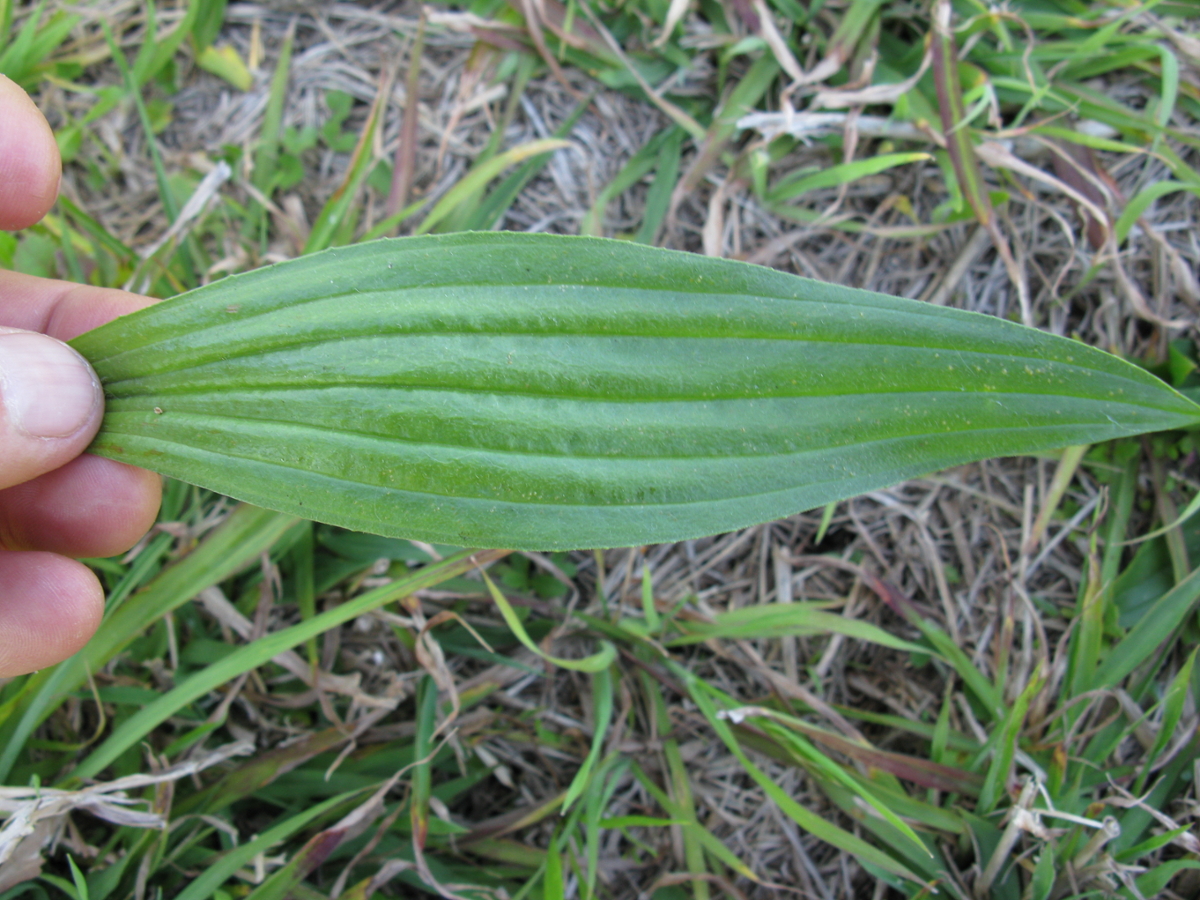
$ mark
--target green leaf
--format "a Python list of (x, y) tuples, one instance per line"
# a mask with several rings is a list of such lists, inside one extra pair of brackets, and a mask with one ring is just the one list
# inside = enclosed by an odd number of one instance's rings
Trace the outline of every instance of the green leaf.
[(72, 342), (97, 370), (109, 396), (104, 425), (91, 450), (273, 509), (362, 531), (456, 545), (553, 549), (624, 546), (685, 539), (753, 525), (974, 459), (1043, 451), (1198, 423), (1200, 408), (1138, 367), (1078, 343), (986, 316), (815, 282), (760, 267), (601, 239), (493, 233), (406, 238), (341, 248), (219, 281), (110, 323)]

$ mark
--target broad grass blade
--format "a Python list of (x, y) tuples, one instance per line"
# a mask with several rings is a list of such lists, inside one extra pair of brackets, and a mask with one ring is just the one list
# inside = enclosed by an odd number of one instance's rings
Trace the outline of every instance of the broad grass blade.
[(1110, 687), (1117, 684), (1151, 656), (1156, 648), (1171, 635), (1193, 608), (1200, 596), (1200, 568), (1198, 568), (1172, 590), (1160, 598), (1120, 642), (1113, 646), (1091, 681), (1092, 690)]
[(95, 453), (155, 470), (269, 508), (358, 530), (454, 545), (554, 549), (626, 546), (698, 537), (760, 523), (974, 459), (1037, 452), (1197, 423), (1200, 408), (1143, 370), (1082, 344), (984, 316), (816, 282), (745, 264), (590, 238), (498, 233), (405, 238), (341, 248), (226, 279), (117, 320), (72, 342), (99, 372), (110, 399)]

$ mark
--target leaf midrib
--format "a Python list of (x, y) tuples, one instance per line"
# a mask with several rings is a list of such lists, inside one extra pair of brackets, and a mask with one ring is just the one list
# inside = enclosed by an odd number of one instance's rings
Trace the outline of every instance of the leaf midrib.
[[(215, 353), (211, 356), (130, 378), (107, 379), (102, 376), (104, 387), (114, 396), (120, 396), (120, 385), (181, 373), (257, 357), (266, 357), (347, 339), (385, 337), (392, 335), (423, 337), (476, 337), (484, 333), (490, 337), (543, 338), (547, 340), (594, 337), (658, 342), (663, 340), (725, 343), (729, 338), (723, 336), (665, 335), (648, 335), (578, 332), (559, 332), (544, 334), (532, 332), (363, 332), (309, 338), (272, 346), (268, 349), (256, 348), (234, 353)], [(747, 342), (837, 345), (851, 351), (867, 352), (882, 347), (924, 351), (953, 353), (964, 367), (964, 382), (971, 373), (972, 362), (1005, 365), (1019, 367), (1053, 365), (1064, 378), (1082, 375), (1102, 375), (1142, 387), (1148, 386), (1136, 376), (1137, 368), (1119, 372), (1051, 358), (938, 346), (877, 342), (866, 343), (803, 338), (767, 337), (763, 338), (738, 338)], [(487, 388), (480, 392), (503, 394), (509, 393), (541, 396), (572, 397), (568, 394), (544, 394), (532, 391), (510, 391)], [(352, 386), (379, 385), (381, 381), (347, 380), (320, 386)], [(146, 391), (174, 395), (192, 392), (183, 386), (169, 386)], [(968, 385), (956, 393), (996, 394), (996, 392)], [(1038, 390), (1036, 383), (1021, 392), (1040, 396), (1057, 395), (1052, 392)], [(405, 381), (404, 387), (444, 387), (444, 384)], [(801, 394), (755, 394), (756, 397), (784, 396), (815, 397), (835, 395)], [(274, 388), (300, 386), (294, 382), (268, 382)], [(1060, 396), (1097, 399), (1094, 394), (1061, 394)], [(907, 393), (903, 388), (879, 393)], [(745, 394), (735, 394), (727, 399), (745, 398)], [(696, 399), (725, 399), (715, 395)], [(209, 386), (197, 388), (196, 392), (213, 389)], [(471, 387), (459, 387), (464, 392), (473, 392)], [(649, 399), (658, 400), (676, 398), (655, 397)], [(1030, 375), (1031, 380), (1041, 373), (1035, 372)], [(254, 384), (253, 388), (263, 388), (264, 384)], [(103, 363), (96, 363), (102, 371)]]
[[(894, 390), (885, 390), (874, 384), (869, 390), (853, 391), (761, 392), (750, 394), (743, 390), (723, 395), (718, 393), (630, 394), (615, 396), (611, 393), (578, 394), (494, 386), (448, 385), (443, 381), (424, 381), (409, 377), (400, 382), (386, 381), (383, 376), (377, 380), (354, 378), (320, 381), (310, 378), (303, 383), (289, 380), (256, 381), (239, 385), (182, 383), (170, 386), (152, 387), (140, 392), (121, 391), (119, 386), (144, 380), (139, 378), (104, 383), (108, 401), (132, 400), (145, 397), (182, 397), (224, 393), (297, 392), (362, 388), (455, 395), (491, 396), (563, 401), (585, 404), (724, 403), (775, 400), (833, 399), (843, 397), (859, 400), (876, 396), (926, 398), (976, 396), (982, 399), (1019, 401), (1023, 397), (1059, 397), (1065, 400), (1085, 400), (1138, 410), (1153, 409), (1173, 415), (1185, 415), (1173, 407), (1114, 397), (1100, 397), (1093, 393), (1071, 393), (1052, 390), (1044, 384), (1034, 384), (1022, 391), (999, 391), (972, 384), (956, 389), (911, 389), (897, 384)], [(1089, 374), (1097, 371), (1069, 364), (1061, 364)]]

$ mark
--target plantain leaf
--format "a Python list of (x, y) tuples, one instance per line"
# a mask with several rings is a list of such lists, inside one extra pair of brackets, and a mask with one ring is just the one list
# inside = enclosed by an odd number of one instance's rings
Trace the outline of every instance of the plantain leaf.
[(967, 461), (1087, 443), (1200, 423), (1200, 408), (1134, 365), (1078, 343), (989, 317), (821, 283), (750, 265), (594, 238), (488, 233), (383, 240), (329, 251), (225, 279), (110, 323), (73, 341), (99, 372), (110, 399), (93, 452), (182, 479), (265, 507), (363, 531), (459, 545), (548, 549), (623, 546), (691, 538), (759, 523)]

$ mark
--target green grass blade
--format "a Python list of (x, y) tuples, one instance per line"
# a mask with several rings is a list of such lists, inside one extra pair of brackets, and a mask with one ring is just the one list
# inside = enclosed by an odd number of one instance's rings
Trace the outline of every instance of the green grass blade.
[(134, 72), (120, 48), (106, 20), (101, 20), (101, 26), (114, 61), (123, 78), (127, 90), (135, 105), (151, 157), (161, 201), (170, 221), (174, 221), (178, 215), (179, 209), (178, 202), (169, 185), (160, 150), (158, 149), (150, 117), (140, 93), (140, 85)]
[(293, 770), (309, 759), (346, 744), (346, 734), (337, 726), (333, 726), (309, 735), (296, 742), (261, 752), (227, 772), (218, 780), (183, 799), (176, 801), (173, 810), (176, 815), (196, 814), (211, 814), (222, 810), (236, 801), (245, 799), (273, 782), (276, 778)]
[[(485, 231), (493, 229), (504, 214), (512, 205), (526, 185), (542, 170), (556, 152), (552, 150), (531, 157), (497, 184), (471, 213), (463, 219), (461, 226), (452, 230)], [(579, 103), (554, 132), (554, 138), (566, 139), (590, 105), (589, 101)]]
[(715, 615), (711, 623), (679, 620), (674, 624), (685, 632), (684, 636), (665, 642), (670, 647), (702, 642), (713, 638), (730, 639), (747, 639), (776, 637), (789, 635), (802, 636), (834, 633), (912, 653), (927, 654), (929, 648), (895, 637), (883, 629), (865, 622), (828, 612), (823, 608), (825, 604), (799, 602), (785, 605), (765, 605), (746, 607)]
[(1156, 117), (1158, 123), (1162, 128), (1167, 128), (1175, 111), (1180, 83), (1180, 68), (1178, 58), (1170, 48), (1160, 45), (1158, 49), (1161, 69), (1161, 91)]
[(1129, 860), (1135, 860), (1170, 844), (1182, 835), (1189, 831), (1189, 825), (1185, 824), (1176, 828), (1162, 832), (1143, 842), (1119, 853), (1115, 857), (1118, 862), (1125, 862)]
[(418, 212), (426, 205), (426, 201), (422, 199), (414, 202), (393, 215), (378, 223), (367, 231), (362, 237), (362, 242), (372, 241), (385, 236), (391, 234), (396, 227)]
[(570, 146), (570, 142), (559, 139), (541, 139), (514, 147), (476, 166), (441, 198), (416, 230), (415, 234), (422, 235), (431, 231), (454, 210), (507, 168), (534, 157)]
[(642, 579), (642, 606), (646, 626), (652, 634), (660, 631), (662, 623), (656, 608), (653, 595), (653, 587), (650, 566), (643, 564)]
[[(918, 757), (881, 750), (808, 723), (788, 715), (759, 708), (746, 709), (747, 714), (766, 716), (785, 727), (771, 726), (769, 732), (783, 744), (785, 736), (798, 756), (822, 766), (829, 765), (829, 758), (815, 749), (810, 742), (795, 742), (787, 730), (795, 731), (849, 758), (873, 771), (884, 772), (915, 783), (931, 785), (940, 790), (973, 796), (978, 794), (983, 779), (971, 772)], [(737, 705), (731, 697), (722, 697), (723, 702), (731, 706)], [(835, 777), (842, 778), (839, 772)]]
[[(698, 149), (678, 187), (679, 192), (693, 191), (720, 160), (737, 128), (738, 120), (754, 109), (775, 81), (780, 71), (780, 67), (773, 53), (763, 53), (736, 82), (716, 112), (713, 121), (703, 136)], [(862, 0), (855, 0), (856, 5), (861, 5)]]
[(1183, 581), (1153, 604), (1128, 634), (1110, 649), (1091, 682), (1091, 689), (1096, 690), (1116, 685), (1150, 657), (1158, 646), (1170, 636), (1193, 608), (1200, 596), (1200, 566)]
[(1161, 702), (1163, 710), (1154, 743), (1149, 749), (1145, 757), (1145, 764), (1134, 784), (1134, 795), (1140, 795), (1152, 773), (1152, 765), (1175, 737), (1175, 731), (1181, 719), (1188, 696), (1197, 654), (1200, 650), (1193, 650), (1172, 680)]
[(610, 827), (604, 824), (604, 813), (617, 789), (625, 783), (631, 761), (613, 753), (596, 771), (594, 780), (585, 794), (586, 809), (583, 816), (583, 825), (586, 835), (585, 843), (586, 873), (584, 897), (592, 898), (596, 896), (595, 886), (600, 873), (601, 855), (600, 840), (604, 830)]
[(432, 791), (432, 756), (434, 752), (434, 736), (437, 728), (438, 694), (436, 685), (432, 677), (424, 675), (417, 686), (415, 724), (416, 728), (413, 747), (414, 761), (411, 772), (409, 808), (414, 858), (422, 859), (428, 842), (430, 802)]
[(950, 635), (935, 624), (925, 619), (910, 608), (900, 608), (899, 612), (905, 615), (909, 622), (918, 628), (936, 652), (952, 666), (965, 685), (975, 696), (997, 719), (1004, 715), (1001, 691), (976, 667), (968, 654), (954, 642)]
[[(74, 235), (65, 216), (60, 219), (61, 229), (59, 236), (60, 251), (67, 265), (67, 280), (82, 284), (87, 283), (74, 246)], [(48, 222), (51, 217), (47, 217)]]
[(564, 900), (565, 893), (564, 884), (564, 870), (560, 846), (563, 842), (562, 835), (565, 830), (561, 825), (556, 828), (545, 857), (546, 861), (543, 882), (543, 900)]
[(687, 134), (681, 129), (676, 128), (671, 131), (658, 160), (655, 177), (647, 193), (642, 222), (634, 240), (649, 245), (654, 245), (663, 222), (669, 210), (671, 199), (678, 181), (683, 141)]
[(1200, 869), (1200, 861), (1192, 859), (1177, 859), (1160, 863), (1152, 871), (1137, 877), (1134, 881), (1137, 889), (1136, 893), (1127, 889), (1122, 889), (1118, 895), (1127, 900), (1141, 900), (1145, 898), (1166, 896), (1162, 893), (1177, 874), (1184, 871)]
[(1030, 703), (1035, 695), (1042, 689), (1044, 682), (1042, 678), (1033, 678), (1008, 710), (1002, 721), (999, 729), (994, 733), (991, 748), (992, 758), (974, 810), (977, 815), (983, 816), (992, 812), (1002, 798), (1006, 797), (1019, 737), (1024, 726)]
[(9, 45), (9, 32), (11, 27), (13, 15), (13, 0), (0, 0), (0, 52), (3, 52)]
[(1188, 191), (1200, 197), (1200, 187), (1176, 181), (1167, 180), (1149, 184), (1128, 201), (1114, 225), (1114, 232), (1118, 246), (1123, 244), (1136, 221), (1143, 215), (1154, 201), (1166, 195), (1180, 191)]
[(567, 659), (555, 657), (544, 652), (529, 636), (516, 612), (506, 598), (486, 573), (481, 571), (487, 588), (505, 623), (523, 646), (553, 665), (575, 671), (596, 673), (602, 671), (612, 664), (617, 654), (615, 646), (606, 641), (601, 642), (601, 648), (597, 653), (582, 659)]
[(68, 15), (61, 11), (55, 12), (43, 23), (43, 13), (47, 4), (44, 0), (31, 10), (19, 31), (8, 41), (13, 13), (13, 6), (6, 0), (0, 6), (0, 75), (4, 74), (26, 89), (32, 89), (41, 66), (47, 56), (62, 44), (79, 20), (78, 16)]
[(1112, 497), (1105, 527), (1104, 548), (1100, 569), (1101, 583), (1107, 586), (1106, 591), (1111, 595), (1113, 591), (1112, 585), (1118, 576), (1125, 547), (1124, 540), (1132, 513), (1140, 465), (1140, 450), (1135, 442), (1119, 442), (1114, 445), (1114, 461), (1121, 466), (1111, 489)]
[[(762, 882), (759, 876), (740, 859), (697, 819), (688, 770), (675, 739), (667, 739), (663, 745), (663, 754), (666, 759), (673, 795), (668, 795), (635, 767), (634, 771), (640, 782), (674, 821), (682, 822), (685, 859), (689, 873), (698, 874), (706, 872), (705, 855), (742, 876), (755, 882)], [(708, 897), (707, 880), (697, 879), (691, 883), (698, 896)]]
[(386, 107), (385, 96), (381, 91), (377, 96), (354, 151), (349, 168), (343, 183), (325, 205), (314, 223), (304, 249), (305, 254), (326, 249), (334, 243), (339, 230), (346, 224), (350, 209), (369, 173), (374, 159), (372, 153), (373, 139)]
[[(303, 619), (312, 619), (316, 614), (316, 594), (314, 568), (314, 544), (312, 523), (304, 523), (303, 532), (292, 549), (291, 553), (293, 565), (293, 589), (300, 614)], [(308, 660), (314, 671), (319, 664), (319, 652), (315, 637), (307, 642), (306, 647)]]
[(116, 238), (99, 222), (64, 195), (59, 195), (58, 202), (78, 227), (92, 239), (94, 248), (106, 250), (119, 265), (131, 266), (138, 261), (136, 253)]
[(147, 20), (149, 39), (142, 45), (131, 71), (136, 85), (140, 88), (144, 86), (162, 70), (177, 52), (184, 39), (191, 34), (200, 11), (201, 3), (189, 2), (183, 18), (172, 32), (160, 41), (154, 33), (154, 4), (148, 4), (148, 15)]
[[(135, 73), (117, 43), (107, 22), (102, 19), (101, 24), (111, 53), (135, 106), (151, 158), (160, 199), (169, 220), (173, 223), (178, 218), (180, 210), (179, 202), (167, 178), (166, 170), (153, 128), (150, 116), (140, 90), (141, 86)], [(180, 252), (184, 263), (182, 267), (182, 278), (187, 287), (193, 288), (197, 283), (195, 260), (199, 258), (196, 242), (190, 235), (184, 239)], [(182, 24), (176, 31), (182, 35), (183, 29)]]
[[(706, 872), (706, 854), (715, 861), (756, 882), (761, 879), (730, 850), (718, 841), (698, 820), (688, 767), (684, 762), (677, 738), (667, 737), (663, 742), (662, 754), (666, 765), (665, 777), (669, 793), (665, 792), (646, 776), (634, 762), (631, 768), (635, 776), (672, 819), (681, 821), (680, 830), (684, 852), (684, 861), (690, 873), (699, 874)], [(651, 733), (666, 733), (670, 727), (670, 713), (664, 695), (648, 671), (639, 672), (639, 680), (651, 725)], [(709, 883), (701, 877), (691, 881), (695, 900), (710, 900)]]
[(953, 14), (949, 0), (936, 0), (934, 9), (935, 29), (932, 37), (933, 71), (943, 132), (956, 177), (964, 197), (980, 224), (987, 226), (991, 224), (993, 213), (988, 192), (983, 180), (978, 158), (971, 141), (958, 68), (958, 53), (951, 27)]
[(732, 753), (736, 756), (748, 775), (758, 784), (772, 801), (799, 826), (824, 841), (877, 866), (890, 873), (919, 883), (922, 879), (908, 868), (877, 848), (803, 807), (771, 780), (769, 776), (751, 761), (734, 736), (729, 726), (718, 714), (717, 708), (709, 694), (708, 686), (700, 682), (689, 672), (675, 665), (671, 666), (677, 677), (683, 678), (691, 696), (710, 725)]
[(1189, 502), (1186, 508), (1174, 518), (1171, 522), (1152, 531), (1138, 536), (1136, 540), (1138, 543), (1165, 535), (1188, 521), (1200, 511), (1200, 491)]
[(193, 45), (198, 52), (202, 52), (210, 47), (220, 33), (225, 21), (227, 0), (193, 0), (189, 5), (189, 13), (192, 7), (196, 7), (196, 23), (191, 30), (191, 37)]
[(613, 682), (609, 668), (604, 668), (592, 673), (593, 719), (593, 734), (589, 753), (570, 784), (563, 802), (562, 814), (565, 815), (574, 802), (583, 794), (588, 785), (603, 748), (604, 741), (611, 719), (613, 708)]
[(1093, 681), (1103, 644), (1107, 614), (1111, 593), (1100, 580), (1096, 565), (1088, 565), (1088, 577), (1082, 588), (1069, 645), (1067, 677), (1064, 684), (1066, 696), (1075, 697), (1094, 689)]
[[(858, 822), (860, 828), (873, 834), (877, 840), (915, 873), (927, 884), (938, 880), (947, 871), (946, 862), (919, 838), (914, 839), (896, 827), (892, 820), (875, 815), (863, 815), (859, 791), (849, 789), (839, 784), (822, 781), (821, 788), (837, 806)], [(887, 880), (898, 889), (909, 887), (892, 873), (866, 863), (864, 867)], [(892, 795), (886, 795), (887, 801), (895, 801), (897, 815), (902, 810), (907, 813), (917, 812), (910, 805)], [(966, 830), (960, 822), (955, 830), (962, 833)], [(944, 814), (937, 818), (946, 818)]]
[(76, 894), (77, 900), (90, 900), (87, 883), (85, 878), (75, 862), (73, 857), (68, 853), (67, 858)]
[(12, 27), (12, 6), (6, 4), (4, 10), (5, 23), (4, 38), (5, 42), (4, 53), (0, 53), (0, 73), (4, 74), (19, 84), (29, 78), (29, 71), (32, 66), (32, 47), (37, 36), (38, 25), (42, 25), (42, 14), (46, 9), (47, 0), (41, 0), (29, 13), (16, 36), (8, 41), (8, 32)]
[(813, 174), (784, 180), (767, 193), (767, 202), (776, 203), (793, 199), (813, 190), (840, 186), (903, 165), (932, 159), (931, 154), (920, 152), (886, 154), (827, 167)]
[(765, 730), (782, 745), (788, 747), (802, 760), (806, 769), (825, 785), (835, 785), (853, 793), (860, 803), (874, 810), (879, 817), (888, 822), (900, 840), (896, 842), (903, 854), (910, 854), (915, 851), (925, 857), (932, 856), (912, 828), (898, 817), (879, 797), (875, 789), (863, 780), (850, 773), (817, 749), (805, 738), (775, 724), (767, 724)]
[(676, 125), (671, 128), (657, 133), (625, 163), (612, 180), (602, 188), (592, 206), (582, 219), (580, 229), (581, 235), (598, 236), (602, 235), (604, 214), (608, 203), (653, 171), (658, 164), (663, 148), (672, 140), (681, 140), (686, 133)]
[(258, 144), (255, 154), (252, 182), (265, 196), (270, 197), (275, 185), (282, 128), (282, 123), (294, 38), (294, 25), (287, 30), (273, 74), (267, 105), (264, 115)]

